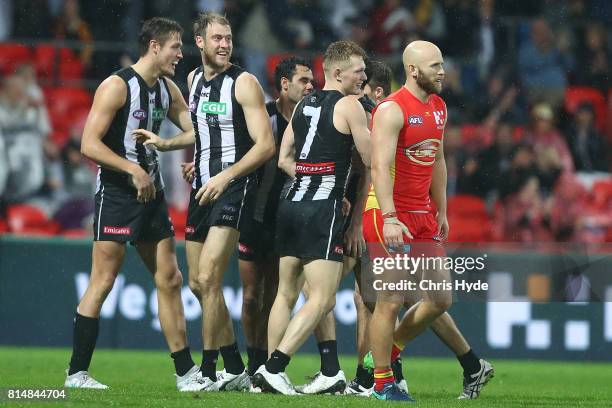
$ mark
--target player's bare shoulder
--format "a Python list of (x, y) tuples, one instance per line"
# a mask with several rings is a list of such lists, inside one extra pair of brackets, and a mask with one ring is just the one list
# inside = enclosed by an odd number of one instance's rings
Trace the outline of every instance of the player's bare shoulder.
[(395, 128), (399, 128), (403, 127), (405, 114), (402, 109), (398, 103), (392, 100), (387, 100), (378, 105), (373, 116), (374, 125), (378, 120), (378, 123), (384, 123), (392, 126)]
[(111, 75), (101, 82), (96, 91), (94, 97), (94, 106), (98, 106), (102, 104), (107, 108), (115, 108), (117, 109), (125, 104), (127, 96), (127, 86), (124, 80), (117, 75)]
[(246, 71), (241, 73), (236, 79), (235, 92), (236, 99), (242, 106), (246, 103), (249, 104), (260, 99), (263, 101), (263, 90), (257, 78), (252, 74)]

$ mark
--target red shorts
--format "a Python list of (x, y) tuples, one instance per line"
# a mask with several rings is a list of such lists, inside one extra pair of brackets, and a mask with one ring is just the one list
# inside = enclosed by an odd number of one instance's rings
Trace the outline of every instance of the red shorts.
[[(438, 233), (438, 226), (434, 215), (430, 213), (398, 212), (398, 218), (409, 230), (413, 237), (413, 239), (404, 236), (404, 242), (411, 245), (420, 252), (424, 251), (430, 256), (444, 256), (444, 250), (438, 241), (434, 239)], [(380, 209), (373, 208), (368, 210), (363, 213), (363, 232), (364, 238), (367, 244), (380, 244), (384, 249), (383, 227), (384, 223), (382, 217), (382, 213)]]

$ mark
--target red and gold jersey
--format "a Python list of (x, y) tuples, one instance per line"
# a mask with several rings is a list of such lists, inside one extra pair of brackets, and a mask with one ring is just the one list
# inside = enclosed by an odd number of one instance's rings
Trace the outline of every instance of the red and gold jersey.
[[(430, 95), (427, 104), (417, 99), (407, 88), (403, 87), (382, 101), (392, 101), (398, 104), (402, 110), (404, 118), (404, 124), (399, 134), (397, 144), (394, 164), (391, 168), (391, 175), (393, 179), (393, 198), (396, 211), (432, 211), (432, 206), (429, 193), (436, 154), (440, 148), (447, 117), (446, 105), (440, 97), (434, 94)], [(380, 208), (372, 185), (365, 209)], [(376, 119), (376, 109), (373, 114), (372, 125)]]

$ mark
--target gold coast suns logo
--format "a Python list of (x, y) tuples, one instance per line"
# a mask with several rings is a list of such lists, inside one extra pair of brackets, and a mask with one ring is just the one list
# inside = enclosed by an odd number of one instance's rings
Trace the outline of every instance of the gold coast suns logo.
[(440, 140), (436, 139), (427, 139), (422, 141), (404, 149), (404, 152), (407, 158), (413, 162), (425, 166), (430, 166), (434, 164), (435, 158), (439, 148), (440, 144)]

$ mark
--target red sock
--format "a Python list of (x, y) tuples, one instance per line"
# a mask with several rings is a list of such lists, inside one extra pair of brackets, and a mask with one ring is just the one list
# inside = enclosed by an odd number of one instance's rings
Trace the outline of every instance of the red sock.
[(392, 369), (388, 365), (386, 368), (380, 369), (374, 369), (374, 391), (380, 392), (384, 388), (385, 384), (395, 382), (394, 377)]
[(403, 349), (403, 346), (401, 349), (394, 341), (392, 348), (390, 361), (392, 362), (396, 360), (399, 356)]

